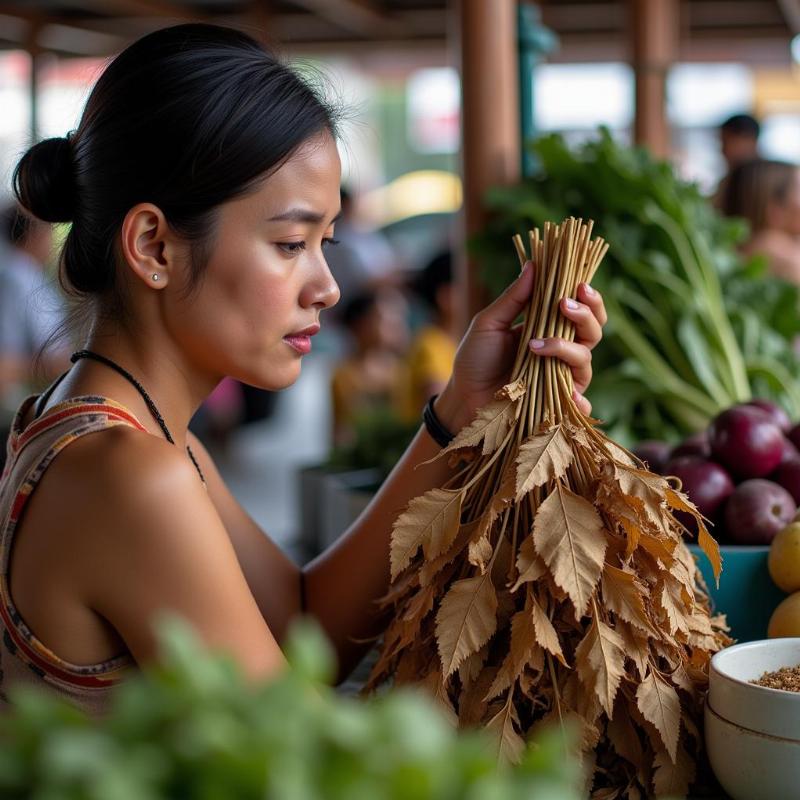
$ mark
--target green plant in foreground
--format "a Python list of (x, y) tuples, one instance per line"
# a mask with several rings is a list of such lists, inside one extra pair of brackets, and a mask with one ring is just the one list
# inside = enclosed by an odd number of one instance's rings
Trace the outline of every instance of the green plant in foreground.
[(162, 626), (163, 663), (131, 678), (118, 692), (112, 712), (103, 721), (94, 721), (51, 695), (30, 690), (13, 693), (13, 712), (0, 718), (0, 796), (6, 800), (277, 800), (522, 800), (577, 800), (575, 765), (565, 755), (561, 733), (542, 735), (529, 749), (520, 768), (497, 768), (497, 744), (479, 732), (457, 733), (420, 695), (393, 690), (368, 702), (339, 696), (326, 685), (334, 673), (330, 648), (317, 629), (305, 623), (295, 628), (286, 649), (292, 667), (279, 680), (254, 688), (247, 686), (230, 659), (206, 654), (187, 627), (173, 619)]
[(679, 180), (670, 164), (654, 160), (645, 150), (620, 146), (602, 129), (598, 139), (573, 150), (557, 135), (546, 136), (531, 145), (541, 167), (538, 174), (516, 186), (493, 189), (486, 201), (494, 215), (485, 233), (473, 243), (477, 257), (485, 264), (484, 277), (493, 292), (499, 291), (519, 270), (507, 248), (513, 234), (548, 220), (572, 215), (595, 220), (595, 232), (610, 243), (606, 264), (595, 285), (603, 292), (610, 318), (605, 338), (595, 353), (595, 377), (590, 392), (596, 415), (606, 422), (609, 436), (628, 445), (645, 438), (674, 439), (704, 427), (712, 416), (728, 406), (760, 395), (777, 401), (796, 419), (800, 414), (800, 368), (791, 343), (800, 330), (800, 294), (797, 287), (765, 275), (765, 265), (759, 259), (744, 263), (735, 249), (746, 233), (743, 223), (722, 218), (693, 185)]

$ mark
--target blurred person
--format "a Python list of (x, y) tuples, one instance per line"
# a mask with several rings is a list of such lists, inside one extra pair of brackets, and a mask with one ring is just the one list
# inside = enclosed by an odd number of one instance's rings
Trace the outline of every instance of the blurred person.
[(760, 134), (760, 123), (752, 116), (748, 114), (737, 114), (728, 118), (721, 124), (719, 129), (720, 147), (721, 153), (725, 161), (729, 172), (739, 165), (758, 158), (758, 142)]
[[(376, 601), (390, 589), (390, 533), (399, 508), (452, 477), (455, 469), (435, 456), (509, 378), (518, 345), (512, 326), (534, 292), (535, 276), (530, 264), (499, 298), (476, 314), (459, 348), (451, 378), (420, 424), (416, 435), (372, 501), (335, 544), (302, 568), (291, 561), (235, 500), (208, 453), (187, 428), (192, 414), (225, 376), (275, 391), (295, 384), (325, 312), (340, 298), (325, 257), (340, 209), (336, 110), (259, 42), (239, 30), (190, 23), (150, 33), (113, 58), (93, 88), (75, 132), (39, 142), (25, 153), (14, 171), (14, 191), (24, 207), (42, 221), (72, 223), (61, 253), (61, 275), (92, 322), (71, 369), (42, 393), (21, 403), (9, 440), (9, 459), (0, 486), (0, 707), (12, 686), (45, 688), (94, 716), (107, 712), (117, 686), (131, 670), (159, 659), (157, 622), (166, 612), (184, 618), (205, 645), (226, 652), (249, 680), (263, 682), (287, 668), (280, 644), (293, 620), (306, 613), (316, 618), (334, 647), (342, 678), (356, 665), (386, 624)], [(576, 405), (585, 414), (592, 410), (583, 393), (591, 381), (591, 350), (600, 341), (606, 317), (601, 294), (582, 283), (575, 306), (562, 298), (560, 312), (576, 325), (576, 341), (553, 339), (526, 343), (538, 355), (562, 359), (574, 376)]]
[(726, 165), (726, 173), (720, 181), (712, 201), (717, 208), (721, 208), (726, 190), (726, 185), (732, 170), (741, 164), (754, 160), (758, 158), (758, 142), (760, 134), (760, 123), (751, 115), (742, 113), (731, 116), (721, 123), (719, 130), (719, 139), (720, 151)]
[(395, 409), (402, 380), (402, 355), (408, 347), (407, 304), (401, 293), (397, 289), (385, 288), (362, 292), (345, 304), (342, 322), (349, 335), (352, 351), (334, 367), (331, 383), (333, 414), (333, 443), (338, 446), (352, 443), (353, 423), (359, 414), (376, 407)]
[[(337, 246), (328, 253), (329, 266), (344, 298), (353, 297), (362, 292), (394, 281), (397, 264), (395, 255), (389, 242), (380, 232), (365, 225), (357, 219), (354, 199), (349, 190), (342, 188), (340, 192), (341, 215), (336, 224), (336, 234)], [(343, 310), (335, 310), (332, 316), (339, 317)]]
[(769, 273), (800, 285), (800, 167), (787, 162), (758, 159), (740, 165), (731, 172), (725, 188), (721, 210), (727, 216), (744, 218), (750, 225), (750, 236), (741, 248), (744, 255), (762, 255), (767, 258)]
[(9, 204), (0, 214), (3, 244), (0, 254), (0, 402), (6, 408), (15, 407), (37, 382), (50, 380), (68, 365), (68, 354), (64, 347), (54, 343), (50, 340), (64, 322), (64, 304), (46, 270), (46, 266), (52, 255), (53, 245), (53, 226), (38, 220), (25, 213), (17, 204)]
[(452, 254), (447, 250), (434, 257), (413, 280), (412, 288), (416, 296), (423, 301), (429, 316), (428, 320), (415, 335), (406, 358), (405, 384), (403, 389), (402, 414), (404, 419), (410, 419), (419, 414), (429, 398), (440, 393), (446, 385), (451, 375), (456, 354), (457, 342), (453, 334), (455, 294), (452, 266)]

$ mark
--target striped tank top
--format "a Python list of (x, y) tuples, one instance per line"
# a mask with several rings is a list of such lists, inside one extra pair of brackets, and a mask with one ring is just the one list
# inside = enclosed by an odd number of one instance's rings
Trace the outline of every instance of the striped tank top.
[(64, 448), (84, 435), (119, 425), (128, 425), (146, 432), (144, 426), (123, 406), (104, 397), (82, 396), (56, 404), (23, 428), (22, 422), (36, 400), (35, 395), (25, 401), (15, 416), (7, 445), (7, 459), (0, 483), (0, 713), (7, 702), (7, 690), (18, 685), (46, 687), (93, 716), (101, 716), (107, 711), (112, 689), (135, 664), (129, 652), (99, 664), (75, 665), (60, 658), (38, 639), (17, 611), (10, 593), (9, 570), (11, 550), (16, 532), (28, 501), (49, 465)]

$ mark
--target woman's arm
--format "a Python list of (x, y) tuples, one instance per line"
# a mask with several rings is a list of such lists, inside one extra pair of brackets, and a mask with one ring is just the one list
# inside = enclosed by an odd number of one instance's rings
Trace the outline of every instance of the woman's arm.
[[(437, 454), (439, 447), (422, 428), (408, 449), (368, 507), (339, 541), (304, 569), (307, 610), (318, 618), (335, 644), (340, 660), (340, 673), (345, 676), (366, 650), (364, 641), (380, 633), (382, 623), (375, 603), (388, 591), (390, 541), (393, 522), (411, 499), (444, 482), (451, 472), (444, 461), (420, 465)], [(512, 328), (512, 324), (529, 300), (532, 289), (532, 277), (529, 269), (493, 304), (476, 316), (459, 349), (453, 375), (435, 406), (438, 416), (454, 433), (470, 422), (476, 410), (492, 398), (495, 391), (507, 381), (519, 339), (519, 329)], [(562, 300), (562, 312), (576, 323), (576, 341), (548, 340), (536, 352), (542, 355), (559, 357), (572, 368), (576, 387), (576, 400), (587, 414), (591, 407), (582, 395), (591, 378), (591, 350), (601, 338), (601, 327), (606, 318), (601, 296), (586, 287), (580, 287), (579, 298), (584, 301), (571, 310)]]
[[(209, 496), (227, 530), (252, 595), (273, 634), (280, 643), (292, 618), (301, 613), (301, 580), (305, 582), (306, 610), (317, 618), (335, 644), (344, 677), (364, 652), (367, 645), (357, 642), (380, 634), (381, 622), (375, 602), (389, 589), (389, 546), (393, 522), (410, 500), (444, 481), (450, 473), (445, 462), (417, 466), (437, 454), (439, 447), (422, 428), (369, 506), (337, 543), (301, 571), (261, 530), (230, 493), (205, 449), (191, 434), (189, 440), (207, 479)], [(459, 350), (453, 375), (435, 406), (439, 418), (454, 432), (469, 423), (476, 409), (485, 404), (506, 380), (519, 342), (519, 330), (510, 326), (530, 297), (532, 281), (529, 274), (522, 276), (503, 296), (476, 317)], [(574, 311), (562, 306), (563, 313), (577, 324), (576, 343), (551, 340), (537, 353), (561, 358), (572, 367), (577, 392), (583, 392), (591, 377), (590, 349), (599, 341), (606, 314), (599, 294), (590, 295), (583, 287), (578, 294), (583, 303)], [(579, 394), (576, 400), (588, 414), (589, 405)]]

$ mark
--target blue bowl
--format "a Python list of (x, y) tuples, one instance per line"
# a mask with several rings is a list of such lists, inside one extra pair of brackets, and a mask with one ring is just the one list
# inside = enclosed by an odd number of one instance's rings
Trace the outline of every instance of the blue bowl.
[(726, 545), (720, 547), (723, 564), (719, 587), (716, 587), (710, 562), (697, 545), (688, 546), (697, 559), (699, 567), (708, 586), (714, 612), (726, 614), (731, 636), (739, 642), (758, 640), (767, 638), (768, 623), (775, 608), (786, 596), (771, 580), (767, 566), (769, 547)]

